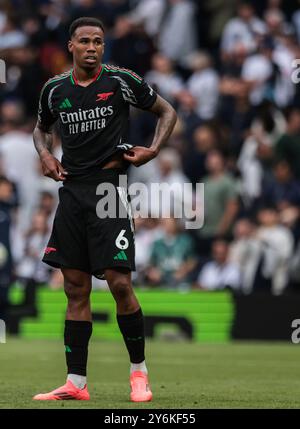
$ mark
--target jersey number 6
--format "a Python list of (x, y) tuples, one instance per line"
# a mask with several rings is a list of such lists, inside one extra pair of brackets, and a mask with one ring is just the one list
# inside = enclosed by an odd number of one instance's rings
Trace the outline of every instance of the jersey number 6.
[(121, 231), (116, 239), (115, 243), (118, 248), (122, 250), (126, 250), (128, 248), (129, 244), (128, 240), (124, 235), (126, 231), (127, 230), (123, 230), (125, 229), (121, 230)]

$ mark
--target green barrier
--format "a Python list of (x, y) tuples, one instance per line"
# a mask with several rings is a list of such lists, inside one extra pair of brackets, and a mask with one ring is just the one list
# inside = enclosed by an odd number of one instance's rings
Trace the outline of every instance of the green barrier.
[[(156, 337), (164, 332), (177, 332), (181, 322), (192, 330), (191, 338), (196, 341), (203, 342), (225, 342), (231, 339), (231, 330), (234, 314), (234, 306), (230, 292), (225, 291), (219, 292), (192, 291), (183, 293), (175, 291), (157, 290), (144, 290), (136, 289), (136, 294), (143, 309), (143, 313), (146, 317), (146, 326), (154, 324), (153, 333)], [(36, 301), (37, 317), (23, 318), (20, 322), (19, 335), (25, 338), (49, 338), (57, 339), (62, 337), (63, 333), (66, 304), (66, 298), (62, 290), (52, 290), (41, 287), (37, 291)], [(91, 298), (93, 314), (102, 316), (105, 320), (96, 320), (93, 326), (93, 338), (112, 340), (121, 339), (115, 316), (115, 304), (109, 291), (93, 290)], [(10, 294), (11, 303), (18, 304), (22, 303), (23, 292), (20, 288), (13, 287)], [(176, 317), (180, 322), (178, 326), (174, 322)]]

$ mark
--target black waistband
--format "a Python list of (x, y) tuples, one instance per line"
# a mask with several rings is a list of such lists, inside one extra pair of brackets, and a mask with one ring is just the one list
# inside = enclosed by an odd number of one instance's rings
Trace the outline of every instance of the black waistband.
[(63, 181), (64, 185), (68, 185), (74, 183), (100, 183), (106, 180), (115, 182), (120, 175), (127, 175), (127, 170), (122, 168), (109, 168), (105, 169), (97, 168), (99, 169), (90, 172), (84, 175), (74, 175), (68, 176), (64, 182)]

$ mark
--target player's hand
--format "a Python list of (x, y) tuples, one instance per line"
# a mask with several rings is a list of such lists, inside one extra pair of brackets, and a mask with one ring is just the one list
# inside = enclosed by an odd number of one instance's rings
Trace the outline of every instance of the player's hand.
[(63, 181), (67, 178), (65, 176), (68, 174), (64, 169), (59, 161), (49, 153), (42, 156), (41, 157), (42, 170), (44, 175), (44, 176), (49, 177), (55, 180), (56, 181)]
[(145, 147), (136, 146), (131, 149), (127, 151), (123, 154), (124, 159), (128, 161), (137, 167), (138, 167), (148, 162), (154, 158), (155, 158), (157, 154), (153, 149)]

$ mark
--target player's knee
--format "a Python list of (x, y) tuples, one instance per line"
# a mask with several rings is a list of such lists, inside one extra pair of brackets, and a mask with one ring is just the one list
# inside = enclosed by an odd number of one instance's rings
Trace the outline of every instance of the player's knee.
[(119, 277), (118, 277), (112, 281), (110, 285), (110, 288), (116, 301), (119, 302), (125, 302), (131, 299), (131, 297), (133, 293), (131, 283), (127, 278)]
[(81, 284), (73, 283), (66, 281), (68, 282), (65, 282), (64, 290), (69, 302), (80, 303), (85, 303), (89, 301), (90, 294), (91, 290), (90, 286), (87, 284)]

